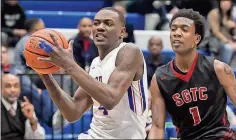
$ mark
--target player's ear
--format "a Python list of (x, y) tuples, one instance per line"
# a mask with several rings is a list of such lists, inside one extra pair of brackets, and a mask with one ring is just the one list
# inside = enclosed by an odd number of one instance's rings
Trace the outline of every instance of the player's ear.
[(124, 27), (122, 27), (121, 32), (120, 38), (123, 38), (126, 32), (126, 28)]
[(201, 40), (201, 36), (197, 34), (196, 35), (195, 44), (197, 45)]

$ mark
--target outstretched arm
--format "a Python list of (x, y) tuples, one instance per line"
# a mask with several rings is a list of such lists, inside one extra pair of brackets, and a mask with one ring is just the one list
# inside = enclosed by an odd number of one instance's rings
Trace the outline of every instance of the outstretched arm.
[(56, 37), (52, 37), (57, 47), (52, 47), (46, 44), (40, 44), (40, 47), (47, 51), (49, 50), (49, 56), (51, 57), (45, 58), (40, 58), (40, 60), (49, 61), (66, 70), (71, 76), (87, 93), (89, 95), (97, 101), (103, 106), (107, 109), (110, 110), (116, 106), (119, 102), (131, 84), (132, 81), (141, 77), (143, 73), (143, 57), (140, 50), (135, 46), (131, 44), (127, 44), (118, 52), (116, 60), (116, 68), (112, 73), (108, 81), (108, 84), (101, 83), (93, 78), (78, 65), (74, 62), (72, 55), (72, 49), (71, 42), (69, 49), (62, 49), (58, 44), (55, 38)]
[(156, 76), (154, 75), (152, 79), (151, 86), (150, 85), (150, 90), (152, 97), (151, 105), (152, 113), (152, 126), (150, 131), (149, 132), (148, 139), (164, 139), (165, 122), (166, 114), (164, 99), (162, 97), (156, 80)]
[(49, 93), (51, 98), (58, 108), (62, 114), (65, 118), (67, 120), (70, 122), (73, 122), (79, 119), (83, 114), (93, 103), (93, 102), (91, 98), (83, 89), (79, 87), (75, 93), (74, 97), (73, 98), (71, 97), (61, 89), (55, 80), (52, 75), (40, 75), (40, 77), (43, 81)]
[(214, 60), (214, 68), (219, 81), (223, 87), (226, 92), (226, 93), (229, 97), (234, 105), (235, 107), (236, 105), (236, 83), (235, 76), (233, 72), (231, 67), (228, 65), (220, 61), (216, 60)]

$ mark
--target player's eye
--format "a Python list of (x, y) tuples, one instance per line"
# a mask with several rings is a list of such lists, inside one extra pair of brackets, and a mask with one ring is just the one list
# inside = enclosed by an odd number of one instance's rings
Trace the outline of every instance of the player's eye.
[(177, 29), (175, 28), (171, 28), (171, 31), (175, 31)]
[(99, 22), (95, 21), (94, 20), (93, 25), (98, 26), (99, 24)]
[(114, 24), (110, 21), (105, 21), (104, 23), (106, 24), (104, 25), (111, 26)]
[(188, 30), (188, 28), (185, 27), (181, 29), (184, 31), (185, 32), (189, 31)]
[(110, 22), (108, 22), (108, 26), (111, 26), (114, 25)]

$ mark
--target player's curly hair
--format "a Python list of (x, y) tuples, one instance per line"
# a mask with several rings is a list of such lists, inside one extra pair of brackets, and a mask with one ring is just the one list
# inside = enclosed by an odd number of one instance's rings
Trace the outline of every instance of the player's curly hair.
[(201, 36), (201, 41), (197, 44), (201, 44), (199, 43), (203, 40), (205, 32), (205, 19), (199, 12), (195, 11), (192, 9), (182, 9), (180, 10), (173, 16), (169, 25), (171, 27), (173, 20), (179, 17), (184, 17), (190, 19), (194, 21), (195, 29), (195, 33)]

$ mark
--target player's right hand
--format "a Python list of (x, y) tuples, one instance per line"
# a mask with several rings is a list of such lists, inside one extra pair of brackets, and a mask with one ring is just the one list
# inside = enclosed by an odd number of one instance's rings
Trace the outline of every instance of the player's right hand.
[(45, 62), (49, 62), (53, 63), (59, 67), (60, 67), (66, 70), (71, 68), (75, 65), (77, 65), (78, 64), (74, 61), (73, 54), (73, 40), (69, 42), (69, 46), (68, 49), (64, 49), (60, 46), (59, 45), (55, 36), (51, 34), (50, 34), (54, 42), (55, 46), (55, 47), (49, 45), (48, 43), (44, 42), (40, 42), (39, 44), (40, 48), (44, 50), (48, 53), (49, 57), (38, 57), (38, 60), (45, 61)]

